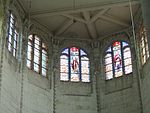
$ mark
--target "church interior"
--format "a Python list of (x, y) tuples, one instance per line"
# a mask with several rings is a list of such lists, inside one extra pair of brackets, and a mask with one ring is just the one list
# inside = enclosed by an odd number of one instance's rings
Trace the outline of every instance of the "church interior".
[(150, 113), (150, 70), (150, 60), (149, 56), (150, 40), (150, 0), (42, 0), (0, 0), (0, 113)]

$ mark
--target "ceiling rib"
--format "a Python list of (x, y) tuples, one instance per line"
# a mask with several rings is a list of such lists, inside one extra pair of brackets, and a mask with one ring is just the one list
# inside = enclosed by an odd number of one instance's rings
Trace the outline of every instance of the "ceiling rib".
[(87, 12), (83, 12), (83, 15), (86, 21), (86, 23), (89, 33), (93, 39), (97, 38), (98, 37), (97, 34), (96, 29), (93, 23), (90, 22), (90, 13), (86, 11)]
[(63, 33), (74, 23), (73, 20), (73, 19), (69, 21), (67, 19), (67, 23), (66, 21), (65, 24), (59, 27), (59, 29), (57, 29), (55, 35), (59, 35)]
[(93, 22), (95, 22), (99, 17), (107, 12), (110, 8), (106, 8), (108, 9), (104, 9), (99, 12), (92, 17), (90, 21)]
[(77, 17), (67, 14), (62, 14), (62, 16), (64, 16), (68, 18), (73, 19), (82, 23), (86, 23), (87, 22), (83, 19), (79, 17)]

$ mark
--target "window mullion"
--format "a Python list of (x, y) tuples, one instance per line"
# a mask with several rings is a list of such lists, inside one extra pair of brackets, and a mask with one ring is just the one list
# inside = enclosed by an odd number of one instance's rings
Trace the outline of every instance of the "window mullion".
[(79, 67), (79, 80), (82, 81), (82, 77), (81, 66), (81, 56), (80, 49), (78, 49), (79, 53), (79, 65), (78, 63)]
[(122, 67), (123, 75), (125, 74), (125, 70), (124, 59), (125, 61), (124, 56), (124, 49), (122, 45), (122, 41), (121, 44), (121, 55), (122, 63)]
[(8, 19), (9, 17), (8, 24), (8, 29), (7, 33), (8, 31), (7, 42), (7, 46), (8, 46), (10, 42), (9, 41), (10, 36), (9, 38), (10, 34), (10, 23), (11, 15), (10, 17), (11, 13), (10, 11), (9, 15)]
[(13, 30), (11, 40), (11, 45), (12, 43), (11, 49), (12, 54), (14, 50), (14, 40), (15, 32), (15, 28), (13, 24)]
[(70, 48), (68, 49), (69, 53), (68, 57), (69, 61), (68, 59), (69, 63), (68, 61), (69, 64), (68, 65), (69, 70), (68, 77), (70, 82), (71, 80), (71, 63), (70, 59), (71, 61), (70, 55), (71, 57), (70, 52)]
[(35, 40), (35, 35), (32, 35), (32, 39), (31, 43), (32, 47), (31, 45), (32, 49), (31, 54), (31, 69), (34, 70), (34, 52), (35, 44), (34, 46)]
[(113, 46), (111, 46), (112, 53), (111, 58), (112, 56), (112, 66), (113, 70), (112, 68), (113, 74), (113, 79), (115, 77), (115, 73), (114, 60), (114, 53)]
[(42, 45), (42, 40), (38, 40), (40, 41), (39, 50), (40, 54), (39, 59), (39, 73), (42, 74), (42, 48), (43, 50)]

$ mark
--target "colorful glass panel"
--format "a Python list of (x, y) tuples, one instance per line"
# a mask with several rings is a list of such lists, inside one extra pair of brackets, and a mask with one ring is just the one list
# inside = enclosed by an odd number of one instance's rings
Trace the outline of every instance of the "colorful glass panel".
[(64, 81), (68, 81), (69, 79), (68, 73), (69, 75), (68, 63), (69, 59), (68, 61), (68, 56), (64, 55), (61, 55), (60, 60), (60, 80)]
[(108, 47), (107, 51), (105, 52), (111, 52), (111, 50), (112, 52), (111, 47)]
[(69, 53), (68, 49), (69, 50), (68, 48), (64, 50), (63, 49), (62, 54), (68, 54)]
[(84, 51), (80, 49), (80, 54), (81, 56), (86, 55), (87, 55)]
[(132, 64), (131, 55), (131, 51), (129, 47), (129, 44), (126, 42), (121, 42), (117, 41), (113, 43), (112, 46), (111, 46), (106, 50), (106, 54), (104, 58), (105, 58), (105, 68), (106, 80), (113, 79), (111, 78), (123, 76), (123, 74), (128, 74), (132, 72)]
[(16, 57), (17, 49), (17, 43), (18, 37), (18, 33), (16, 29), (18, 26), (16, 26), (17, 24), (17, 20), (16, 22), (17, 19), (13, 16), (14, 15), (10, 12), (8, 24), (8, 35), (7, 40), (8, 42), (7, 43), (8, 45), (7, 46), (9, 51), (11, 52), (14, 57)]
[(110, 53), (106, 55), (105, 58), (105, 63), (106, 65), (112, 63), (112, 57)]
[(34, 63), (34, 70), (37, 72), (39, 72), (39, 65), (36, 63)]
[(105, 73), (106, 75), (106, 80), (109, 80), (113, 78), (113, 71), (110, 71)]
[(70, 65), (71, 71), (71, 81), (73, 81), (75, 82), (79, 81), (80, 76), (79, 73), (80, 75), (79, 70), (79, 52), (78, 48), (74, 47), (73, 46), (70, 50), (70, 59), (71, 63), (70, 61), (71, 65), (70, 63), (71, 67)]
[(45, 78), (46, 76), (47, 70), (44, 68), (42, 68), (42, 74)]
[(112, 65), (113, 64), (108, 64), (110, 65), (106, 65), (105, 68), (105, 72), (112, 71), (113, 70)]
[(129, 65), (125, 67), (125, 74), (130, 74), (132, 71), (132, 65)]
[(26, 66), (30, 68), (31, 66), (31, 61), (29, 60), (27, 60), (26, 64), (28, 65)]
[(27, 64), (28, 68), (29, 68), (39, 73), (40, 74), (41, 74), (45, 77), (46, 77), (48, 68), (47, 61), (48, 63), (48, 58), (47, 53), (46, 46), (36, 35), (32, 34), (33, 35), (29, 35), (28, 39), (28, 43), (27, 56)]
[(140, 49), (141, 59), (141, 63), (144, 64), (145, 64), (147, 60), (149, 57), (148, 43), (147, 40), (147, 33), (145, 28), (143, 24), (140, 29)]
[(69, 80), (73, 82), (80, 82), (78, 81), (86, 82), (90, 82), (89, 69), (89, 59), (87, 58), (87, 54), (82, 50), (76, 47), (70, 47), (72, 48), (67, 48), (63, 50), (61, 54), (62, 54), (60, 58), (60, 80), (64, 81), (68, 81)]
[(81, 57), (81, 78), (82, 82), (90, 82), (89, 73), (89, 59), (86, 57)]
[(122, 60), (121, 55), (122, 57), (121, 52), (121, 43), (119, 42), (115, 42), (113, 45), (113, 56), (114, 54), (113, 63), (115, 71), (115, 75), (116, 77), (121, 76), (122, 66)]
[(124, 59), (129, 58), (131, 58), (131, 55), (130, 48), (125, 48), (124, 51), (123, 55), (124, 53)]
[(128, 43), (126, 42), (122, 42), (122, 46), (124, 47), (128, 46)]
[(115, 77), (119, 77), (123, 75), (123, 74), (122, 70), (123, 72), (122, 67), (120, 67), (119, 71), (117, 68), (115, 71)]
[(124, 62), (125, 69), (123, 70), (125, 70), (125, 74), (128, 74), (132, 72), (132, 63), (131, 56), (131, 52), (129, 47), (128, 47), (123, 50)]

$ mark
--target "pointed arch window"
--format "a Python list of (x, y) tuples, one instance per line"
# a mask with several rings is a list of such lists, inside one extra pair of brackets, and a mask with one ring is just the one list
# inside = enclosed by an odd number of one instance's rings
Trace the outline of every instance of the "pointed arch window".
[(28, 42), (27, 57), (27, 67), (46, 77), (47, 76), (48, 66), (48, 57), (47, 48), (45, 44), (45, 43), (42, 42), (42, 38), (41, 40), (37, 35), (33, 34), (28, 37)]
[(15, 15), (10, 12), (12, 11), (10, 11), (8, 19), (8, 27), (7, 42), (7, 47), (10, 52), (11, 52), (14, 57), (16, 57), (17, 49), (17, 44), (18, 42), (17, 43), (19, 35), (17, 27), (18, 27), (17, 24), (17, 20), (15, 16), (13, 16)]
[(140, 47), (141, 61), (142, 65), (144, 65), (149, 57), (149, 51), (148, 46), (147, 35), (146, 30), (144, 26), (145, 25), (141, 25), (140, 32)]
[(114, 42), (111, 46), (109, 46), (105, 52), (105, 58), (104, 56), (105, 64), (105, 79), (107, 80), (115, 78), (128, 74), (132, 73), (132, 66), (131, 55), (131, 51), (128, 43), (123, 41), (118, 41)]
[(75, 47), (70, 47), (72, 48), (66, 48), (61, 52), (60, 61), (60, 79), (61, 81), (65, 81), (80, 82), (78, 81), (85, 82), (90, 82), (90, 74), (89, 67), (90, 69), (89, 59), (86, 52), (83, 50), (79, 48)]

